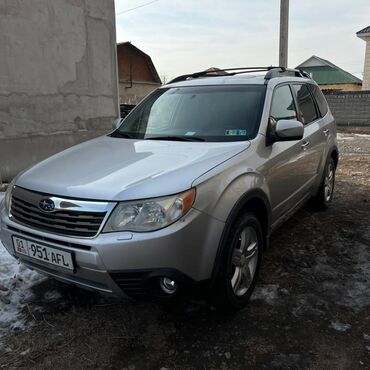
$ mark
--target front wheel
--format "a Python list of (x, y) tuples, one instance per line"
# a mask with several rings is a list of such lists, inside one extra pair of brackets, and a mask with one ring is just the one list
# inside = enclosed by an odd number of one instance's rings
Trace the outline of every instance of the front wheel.
[(221, 266), (216, 281), (214, 294), (216, 305), (223, 310), (234, 311), (240, 309), (246, 305), (252, 293), (255, 286), (262, 258), (263, 244), (263, 236), (261, 226), (259, 221), (252, 213), (247, 213), (236, 220), (230, 230), (222, 246)]
[(335, 181), (335, 162), (331, 156), (327, 161), (324, 171), (324, 177), (322, 183), (316, 196), (315, 195), (314, 201), (316, 208), (320, 210), (324, 210), (328, 208), (332, 200), (334, 191)]

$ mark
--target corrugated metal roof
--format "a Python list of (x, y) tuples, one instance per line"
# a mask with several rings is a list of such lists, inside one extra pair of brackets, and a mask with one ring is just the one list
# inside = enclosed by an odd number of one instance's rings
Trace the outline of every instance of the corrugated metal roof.
[(306, 66), (298, 67), (311, 74), (312, 78), (320, 85), (329, 84), (343, 84), (347, 83), (362, 84), (362, 80), (358, 78), (350, 73), (342, 69), (329, 61), (322, 58), (315, 56), (313, 56), (307, 60), (314, 58), (319, 61), (321, 65), (315, 66)]

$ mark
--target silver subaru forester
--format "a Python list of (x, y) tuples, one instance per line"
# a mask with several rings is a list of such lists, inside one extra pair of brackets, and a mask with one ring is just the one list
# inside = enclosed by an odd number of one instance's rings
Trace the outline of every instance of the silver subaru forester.
[(109, 134), (70, 148), (24, 171), (13, 180), (0, 207), (0, 239), (10, 253), (28, 267), (61, 281), (102, 292), (137, 298), (142, 296), (173, 297), (198, 287), (211, 294), (217, 304), (226, 309), (237, 310), (246, 304), (254, 288), (263, 253), (274, 230), (310, 198), (322, 209), (328, 207), (332, 199), (338, 155), (335, 122), (324, 97), (316, 83), (302, 70), (290, 70), (280, 67), (261, 67), (208, 71), (181, 76), (149, 95), (122, 121), (115, 121), (114, 130)]

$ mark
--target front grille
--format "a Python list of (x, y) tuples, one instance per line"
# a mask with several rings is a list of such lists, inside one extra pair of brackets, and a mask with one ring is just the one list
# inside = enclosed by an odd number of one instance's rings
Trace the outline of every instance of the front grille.
[(39, 209), (38, 204), (38, 200), (46, 196), (44, 195), (39, 195), (35, 198), (34, 193), (32, 197), (25, 196), (24, 192), (31, 193), (22, 189), (16, 188), (19, 191), (13, 191), (11, 210), (11, 214), (14, 219), (21, 223), (32, 227), (36, 229), (64, 235), (84, 237), (92, 237), (97, 234), (106, 215), (106, 211), (102, 212), (96, 212), (77, 210), (64, 209), (55, 211), (51, 213), (47, 213)]
[(92, 247), (81, 244), (73, 243), (46, 237), (44, 236), (34, 234), (11, 226), (7, 226), (8, 229), (18, 234), (38, 240), (41, 240), (48, 243), (53, 243), (64, 246), (73, 248), (78, 249), (89, 251), (90, 251)]

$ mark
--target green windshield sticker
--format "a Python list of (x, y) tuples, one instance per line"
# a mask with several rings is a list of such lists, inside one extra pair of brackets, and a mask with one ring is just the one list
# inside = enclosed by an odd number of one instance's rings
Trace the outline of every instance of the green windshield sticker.
[(225, 135), (228, 136), (246, 136), (247, 134), (246, 130), (236, 129), (232, 129), (234, 130), (226, 130)]
[(184, 134), (187, 136), (195, 135), (195, 132), (189, 131)]

